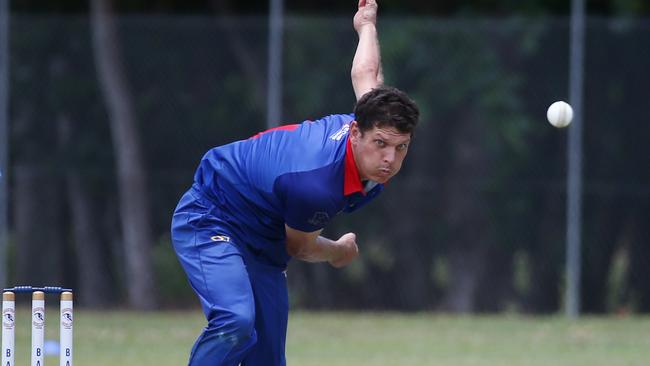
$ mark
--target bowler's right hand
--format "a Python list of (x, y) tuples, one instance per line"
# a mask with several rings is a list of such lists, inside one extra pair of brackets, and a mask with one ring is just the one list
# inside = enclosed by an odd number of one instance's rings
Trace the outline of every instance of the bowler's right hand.
[(377, 10), (378, 6), (375, 0), (359, 0), (358, 9), (357, 13), (355, 14), (353, 22), (355, 30), (360, 33), (364, 26), (369, 25), (376, 25)]

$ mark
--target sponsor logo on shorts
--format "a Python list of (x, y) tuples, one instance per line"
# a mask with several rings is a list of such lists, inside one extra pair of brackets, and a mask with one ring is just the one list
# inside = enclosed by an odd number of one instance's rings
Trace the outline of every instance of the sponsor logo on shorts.
[(216, 236), (212, 236), (210, 239), (215, 242), (230, 242), (230, 237), (223, 235), (214, 235)]

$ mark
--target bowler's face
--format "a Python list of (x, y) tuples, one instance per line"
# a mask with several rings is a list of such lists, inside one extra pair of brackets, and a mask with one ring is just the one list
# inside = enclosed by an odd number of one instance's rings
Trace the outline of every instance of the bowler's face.
[(407, 153), (411, 138), (410, 133), (402, 133), (393, 127), (374, 127), (362, 134), (355, 121), (350, 125), (350, 138), (357, 168), (362, 180), (371, 180), (380, 183), (384, 183), (399, 172), (403, 161)]

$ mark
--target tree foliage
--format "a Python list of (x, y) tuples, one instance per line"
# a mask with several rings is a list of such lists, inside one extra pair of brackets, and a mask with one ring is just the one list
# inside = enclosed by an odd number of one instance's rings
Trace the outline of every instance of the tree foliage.
[[(505, 0), (446, 0), (442, 1), (384, 0), (380, 2), (382, 14), (413, 14), (437, 16), (465, 16), (488, 15), (494, 16), (515, 15), (567, 15), (570, 11), (570, 1), (562, 0), (541, 0), (527, 1)], [(115, 0), (116, 9), (122, 13), (194, 13), (210, 14), (215, 10), (215, 3), (226, 4), (231, 11), (238, 14), (263, 14), (268, 12), (269, 0), (238, 1), (230, 0)], [(88, 11), (88, 0), (57, 0), (45, 2), (34, 0), (12, 1), (12, 9), (22, 13), (82, 13)], [(586, 2), (589, 14), (610, 15), (650, 15), (650, 4), (643, 0), (598, 0)], [(356, 5), (356, 0), (330, 0), (326, 2), (308, 2), (296, 0), (285, 0), (285, 7), (288, 12), (295, 14), (350, 14)]]
[[(555, 130), (545, 120), (545, 108), (554, 100), (567, 98), (568, 26), (564, 18), (504, 18), (484, 19), (388, 18), (379, 24), (386, 81), (412, 94), (422, 109), (422, 121), (402, 172), (389, 185), (385, 193), (361, 212), (338, 218), (327, 231), (332, 237), (346, 231), (358, 231), (361, 259), (345, 270), (293, 262), (288, 271), (294, 306), (313, 308), (440, 309), (455, 311), (495, 311), (511, 309), (534, 312), (556, 312), (561, 306), (564, 266), (565, 130)], [(72, 254), (41, 263), (42, 272), (29, 272), (25, 259), (12, 270), (13, 280), (45, 282), (52, 277), (82, 288), (85, 258), (100, 253), (106, 277), (93, 279), (110, 287), (117, 302), (125, 301), (124, 250), (121, 244), (116, 165), (105, 106), (92, 60), (89, 20), (84, 16), (48, 17), (21, 15), (12, 20), (11, 90), (12, 136), (12, 238), (15, 254), (27, 258), (42, 249)], [(265, 128), (266, 21), (265, 17), (133, 16), (116, 18), (126, 75), (131, 84), (134, 109), (143, 149), (148, 194), (152, 200), (153, 259), (164, 304), (192, 303), (191, 291), (184, 281), (169, 244), (169, 218), (182, 192), (189, 187), (200, 157), (211, 147), (247, 137)], [(584, 310), (598, 312), (629, 308), (647, 311), (650, 307), (647, 272), (649, 206), (646, 138), (649, 134), (644, 97), (644, 76), (648, 55), (642, 53), (648, 27), (643, 21), (603, 19), (589, 21), (585, 86)], [(356, 40), (349, 17), (291, 16), (285, 20), (283, 123), (294, 123), (332, 113), (349, 113), (355, 100), (348, 76)], [(34, 221), (48, 241), (31, 240)], [(85, 253), (78, 247), (94, 237), (95, 250)]]

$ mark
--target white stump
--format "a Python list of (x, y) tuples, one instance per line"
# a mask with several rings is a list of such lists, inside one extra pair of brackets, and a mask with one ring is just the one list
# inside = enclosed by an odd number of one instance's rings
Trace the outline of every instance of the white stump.
[(15, 296), (13, 292), (4, 292), (2, 298), (2, 362), (1, 366), (14, 366), (14, 354), (15, 332)]
[(73, 366), (73, 294), (70, 292), (64, 292), (61, 294), (60, 309), (60, 366)]
[(45, 293), (40, 291), (34, 291), (32, 297), (32, 338), (31, 365), (34, 366), (43, 366), (44, 358), (44, 353), (43, 349), (44, 345), (45, 321)]

